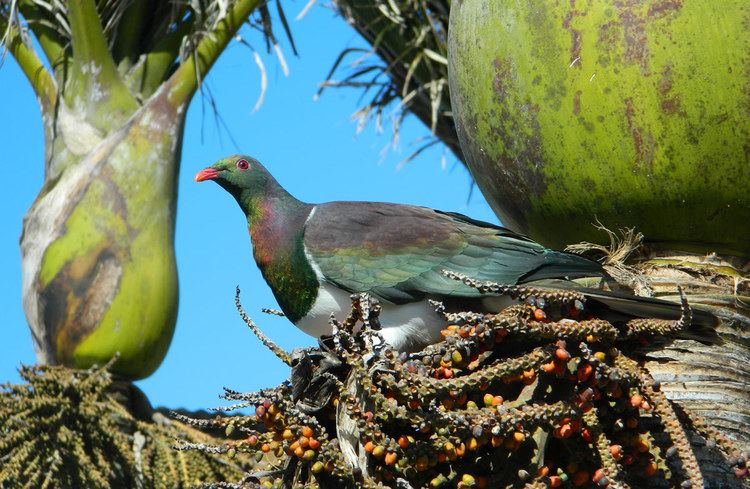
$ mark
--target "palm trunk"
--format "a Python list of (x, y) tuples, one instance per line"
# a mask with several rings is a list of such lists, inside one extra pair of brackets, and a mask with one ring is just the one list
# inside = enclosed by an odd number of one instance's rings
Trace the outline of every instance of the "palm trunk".
[[(661, 381), (666, 397), (700, 416), (709, 424), (735, 440), (743, 447), (750, 446), (750, 348), (750, 289), (746, 270), (749, 264), (746, 259), (714, 256), (703, 257), (670, 251), (653, 252), (638, 263), (637, 267), (649, 285), (655, 296), (667, 299), (680, 300), (675, 293), (677, 286), (683, 287), (690, 303), (708, 308), (721, 319), (717, 330), (722, 342), (718, 344), (705, 344), (690, 340), (675, 340), (665, 344), (655, 344), (642, 348), (647, 368), (656, 380)], [(739, 482), (703, 443), (698, 442), (693, 445), (697, 452), (702, 470), (710, 487), (729, 487), (742, 486)]]
[(118, 352), (121, 356), (114, 370), (133, 379), (148, 376), (162, 361), (172, 337), (177, 313), (178, 287), (173, 243), (177, 192), (176, 187), (185, 114), (184, 105), (175, 106), (170, 103), (167, 90), (161, 89), (136, 111), (118, 117), (115, 110), (108, 133), (101, 133), (78, 115), (82, 111), (61, 102), (56, 114), (45, 114), (46, 173), (44, 186), (25, 219), (21, 238), (24, 306), (40, 360), (45, 363), (58, 363), (83, 367), (105, 362)]

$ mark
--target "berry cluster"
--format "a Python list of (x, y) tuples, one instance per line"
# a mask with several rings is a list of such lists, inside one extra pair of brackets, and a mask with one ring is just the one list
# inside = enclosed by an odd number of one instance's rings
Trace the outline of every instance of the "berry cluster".
[[(344, 322), (331, 321), (333, 336), (320, 344), (327, 360), (314, 367), (310, 386), (288, 383), (253, 395), (227, 391), (224, 397), (242, 402), (224, 410), (255, 406), (255, 415), (218, 416), (201, 424), (242, 431), (242, 437), (208, 449), (232, 455), (239, 451), (252, 453), (260, 465), (241, 482), (224, 484), (220, 487), (410, 487), (414, 488), (565, 487), (624, 488), (662, 481), (674, 487), (703, 488), (703, 477), (684, 428), (688, 427), (703, 435), (742, 479), (748, 475), (747, 454), (725, 437), (667, 399), (640, 363), (626, 355), (630, 343), (658, 335), (675, 335), (690, 327), (691, 310), (683, 298), (680, 320), (639, 319), (619, 324), (591, 315), (584, 296), (575, 292), (513, 287), (474, 281), (454, 273), (452, 277), (487, 293), (510, 295), (519, 302), (496, 314), (448, 311), (440, 302), (433, 305), (446, 322), (443, 341), (414, 354), (393, 352), (379, 335), (378, 303), (365, 295), (354, 295), (351, 314)], [(313, 411), (308, 398), (322, 391), (331, 392)], [(274, 351), (295, 369), (291, 357), (274, 346)]]

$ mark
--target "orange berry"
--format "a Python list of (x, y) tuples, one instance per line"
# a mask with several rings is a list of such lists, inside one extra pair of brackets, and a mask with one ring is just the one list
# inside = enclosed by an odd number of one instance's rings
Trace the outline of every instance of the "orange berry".
[(385, 461), (386, 465), (393, 465), (397, 460), (397, 454), (392, 452), (388, 452), (385, 456)]
[(652, 476), (656, 473), (658, 468), (657, 464), (653, 461), (651, 461), (645, 465), (644, 473), (648, 476)]
[(372, 453), (372, 452), (375, 447), (374, 443), (371, 441), (367, 441), (364, 446), (365, 452), (368, 453)]
[(563, 481), (560, 477), (555, 475), (556, 476), (551, 476), (549, 477), (550, 483), (550, 487), (554, 488), (559, 487), (561, 486)]
[(304, 448), (298, 446), (294, 451), (293, 453), (298, 457), (301, 458), (303, 457), (306, 451)]
[(313, 429), (308, 426), (304, 426), (302, 429), (302, 436), (304, 436), (308, 438), (312, 438), (313, 434)]
[(465, 455), (466, 448), (464, 443), (462, 443), (457, 447), (456, 448), (456, 456), (459, 457), (463, 457), (464, 453)]
[(639, 408), (643, 402), (644, 401), (643, 396), (637, 394), (630, 397), (630, 405), (635, 408)]
[(320, 447), (320, 443), (317, 439), (311, 438), (310, 437), (308, 445), (310, 449), (316, 450)]
[(633, 444), (634, 448), (640, 453), (644, 453), (650, 450), (650, 442), (646, 439), (642, 438), (638, 437), (640, 438), (636, 438)]
[(524, 433), (518, 431), (513, 434), (513, 438), (516, 442), (520, 443), (524, 441), (526, 437)]
[(443, 451), (448, 455), (451, 456), (456, 453), (455, 452), (456, 448), (454, 444), (450, 442), (446, 442), (443, 447)]
[(595, 471), (593, 476), (592, 477), (592, 482), (597, 483), (606, 476), (606, 472), (601, 468), (600, 468)]
[(562, 362), (566, 362), (571, 358), (569, 352), (563, 348), (558, 348), (555, 352), (555, 358)]
[(623, 450), (622, 446), (618, 445), (613, 445), (609, 447), (610, 452), (613, 458), (618, 461), (622, 458), (623, 454)]
[(543, 364), (541, 368), (546, 373), (551, 373), (555, 371), (556, 367), (555, 361), (551, 361), (551, 362)]
[(496, 406), (501, 404), (503, 403), (503, 399), (502, 396), (501, 396), (497, 395), (499, 396), (494, 396), (492, 403), (492, 406)]
[(546, 465), (539, 468), (537, 473), (539, 477), (544, 477), (548, 475), (550, 470), (548, 466), (547, 467)]
[(523, 375), (522, 380), (525, 385), (528, 385), (533, 384), (536, 378), (536, 372), (533, 370), (528, 370), (523, 372)]
[(303, 436), (298, 439), (299, 446), (304, 447), (302, 448), (307, 448), (309, 444), (309, 440), (307, 437)]
[(589, 364), (585, 364), (578, 368), (577, 373), (577, 377), (579, 382), (584, 382), (590, 377), (593, 372), (593, 367)]
[(541, 309), (535, 309), (534, 313), (534, 317), (537, 321), (541, 321), (545, 319), (546, 317), (546, 313)]
[(398, 439), (398, 445), (403, 449), (405, 449), (409, 446), (410, 442), (407, 436), (403, 435)]
[(269, 444), (268, 443), (264, 443), (261, 447), (261, 451), (264, 453), (268, 453), (269, 452), (271, 448)]

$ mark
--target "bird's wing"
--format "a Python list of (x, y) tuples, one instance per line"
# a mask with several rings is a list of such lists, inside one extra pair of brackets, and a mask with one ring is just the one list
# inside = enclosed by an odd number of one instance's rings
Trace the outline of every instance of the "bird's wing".
[(405, 303), (421, 299), (427, 295), (440, 296), (475, 297), (479, 294), (476, 290), (444, 276), (442, 270), (451, 270), (479, 280), (489, 280), (506, 284), (516, 284), (540, 279), (591, 276), (601, 276), (603, 272), (597, 263), (577, 256), (552, 251), (529, 239), (502, 227), (472, 219), (459, 214), (441, 212), (426, 208), (394, 204), (355, 202), (334, 202), (317, 206), (306, 224), (304, 242), (307, 255), (324, 279), (350, 292), (369, 292), (380, 299), (395, 303)]

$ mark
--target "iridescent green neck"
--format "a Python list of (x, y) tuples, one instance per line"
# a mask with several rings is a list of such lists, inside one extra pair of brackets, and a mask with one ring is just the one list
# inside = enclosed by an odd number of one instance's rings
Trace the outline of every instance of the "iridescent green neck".
[(304, 253), (303, 238), (305, 222), (314, 206), (297, 200), (277, 184), (261, 194), (244, 191), (240, 204), (246, 214), (252, 241), (255, 260), (281, 308), (292, 322), (296, 322), (308, 312), (316, 299), (319, 285), (318, 280)]

